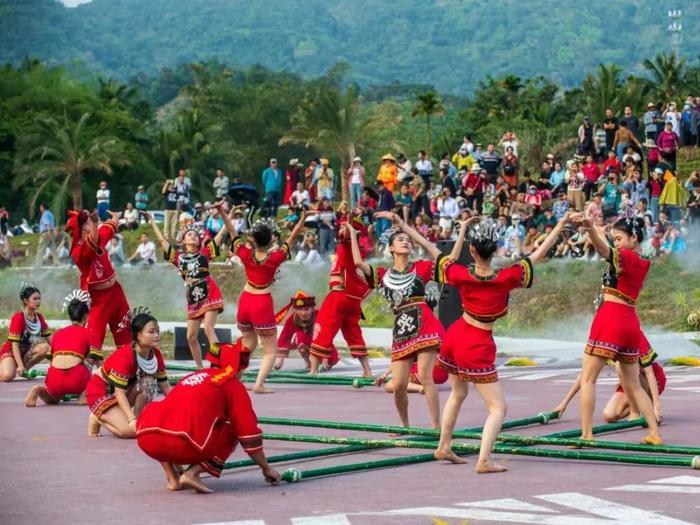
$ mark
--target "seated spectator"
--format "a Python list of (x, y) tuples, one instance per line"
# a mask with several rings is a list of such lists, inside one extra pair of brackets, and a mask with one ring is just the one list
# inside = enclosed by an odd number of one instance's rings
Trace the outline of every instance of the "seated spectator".
[(438, 200), (439, 225), (443, 236), (445, 235), (447, 228), (452, 229), (453, 222), (459, 216), (460, 210), (456, 199), (452, 197), (448, 188), (443, 188), (442, 195)]
[[(201, 202), (196, 202), (193, 207), (194, 211), (193, 216), (195, 222), (200, 223), (204, 223), (207, 217), (208, 211), (210, 209), (210, 205), (205, 211), (205, 209)], [(209, 201), (206, 203), (210, 204)]]
[(525, 197), (525, 202), (531, 206), (533, 210), (535, 215), (539, 214), (542, 204), (542, 195), (538, 191), (536, 185), (532, 185), (528, 188), (528, 192)]
[[(518, 192), (516, 198), (515, 202), (513, 202), (509, 211), (510, 216), (518, 215), (520, 221), (524, 226), (527, 222), (534, 217), (533, 206), (527, 202), (525, 198), (526, 197), (525, 193)], [(524, 230), (523, 233), (524, 236)]]
[(304, 236), (300, 247), (295, 257), (295, 261), (305, 264), (315, 264), (322, 263), (323, 259), (318, 251), (318, 240), (316, 236), (313, 232), (307, 231)]
[(601, 170), (603, 175), (606, 176), (611, 172), (618, 174), (621, 172), (621, 167), (620, 162), (616, 155), (614, 150), (608, 150), (608, 158), (604, 162)]
[(585, 210), (586, 216), (595, 219), (599, 217), (603, 219), (602, 200), (602, 193), (596, 193), (588, 204)]
[(551, 191), (553, 195), (560, 191), (566, 191), (565, 178), (566, 170), (562, 166), (561, 162), (554, 162), (554, 167), (550, 177)]
[(408, 184), (401, 184), (399, 195), (395, 197), (396, 207), (396, 212), (405, 222), (409, 222), (409, 219), (413, 205), (413, 197), (409, 193), (409, 188)]
[(527, 255), (531, 254), (534, 249), (534, 244), (539, 234), (538, 230), (534, 224), (533, 224), (528, 227), (523, 244), (523, 254)]
[(218, 211), (216, 207), (210, 207), (209, 211), (208, 216), (204, 222), (204, 226), (205, 234), (209, 237), (214, 238), (220, 230), (224, 227), (224, 223), (223, 219)]
[(642, 161), (641, 155), (637, 152), (631, 147), (627, 147), (626, 151), (621, 160), (623, 164), (629, 160), (633, 161), (631, 162), (638, 167), (641, 167), (641, 159)]
[(425, 237), (428, 235), (430, 228), (426, 223), (423, 215), (421, 213), (415, 217), (415, 221), (414, 228)]
[(138, 264), (147, 266), (152, 265), (156, 262), (156, 245), (151, 241), (146, 233), (142, 233), (140, 238), (140, 242), (135, 251), (129, 258), (128, 262), (132, 264)]
[(303, 209), (308, 209), (310, 202), (310, 196), (308, 191), (304, 187), (304, 182), (297, 182), (295, 191), (291, 195), (289, 203), (289, 207), (295, 209), (299, 213)]
[(131, 203), (127, 203), (126, 208), (123, 214), (124, 223), (121, 229), (124, 230), (124, 229), (132, 231), (138, 228), (140, 216), (139, 212)]
[(123, 237), (119, 234), (115, 234), (106, 246), (106, 250), (111, 262), (114, 266), (119, 267), (124, 264), (125, 257), (123, 249)]
[(504, 243), (500, 255), (506, 257), (512, 257), (514, 258), (522, 254), (522, 247), (525, 237), (525, 229), (523, 225), (521, 225), (521, 218), (519, 214), (513, 214), (511, 217), (511, 225), (506, 230), (504, 234)]
[(545, 208), (543, 212), (536, 217), (534, 223), (540, 232), (544, 231), (547, 225), (557, 226), (556, 225), (559, 220), (555, 217), (551, 208)]

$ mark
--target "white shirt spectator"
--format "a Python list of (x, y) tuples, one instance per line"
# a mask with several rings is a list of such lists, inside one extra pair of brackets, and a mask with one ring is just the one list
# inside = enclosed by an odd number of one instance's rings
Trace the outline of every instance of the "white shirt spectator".
[(297, 206), (306, 205), (307, 207), (310, 203), (310, 196), (308, 191), (305, 189), (302, 191), (295, 190), (292, 194), (290, 198), (290, 203)]
[(415, 164), (415, 166), (421, 176), (426, 177), (432, 174), (433, 169), (431, 161), (427, 159), (423, 160), (418, 160)]
[(452, 197), (438, 199), (438, 211), (441, 218), (448, 218), (452, 220), (456, 219), (459, 216), (460, 212), (459, 206), (456, 199)]
[(97, 203), (105, 203), (103, 202), (109, 203), (110, 201), (110, 190), (108, 189), (98, 189), (96, 195)]
[(137, 209), (133, 208), (131, 210), (127, 209), (124, 212), (123, 216), (127, 225), (129, 224), (133, 224), (138, 223), (139, 219), (139, 212)]
[(228, 193), (229, 185), (229, 180), (227, 176), (223, 175), (220, 177), (216, 176), (212, 184), (215, 191), (217, 200), (219, 200)]
[(513, 148), (513, 154), (518, 157), (518, 148), (519, 142), (516, 138), (512, 140), (505, 140), (501, 142), (504, 154), (509, 146)]
[(138, 245), (136, 249), (136, 253), (138, 256), (139, 260), (146, 264), (154, 264), (156, 261), (156, 248), (154, 242), (150, 241), (143, 242)]

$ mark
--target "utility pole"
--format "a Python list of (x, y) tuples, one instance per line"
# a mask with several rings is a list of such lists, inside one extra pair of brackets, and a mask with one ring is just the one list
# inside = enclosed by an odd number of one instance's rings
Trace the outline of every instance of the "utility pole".
[(682, 27), (681, 20), (682, 12), (680, 9), (668, 10), (668, 17), (670, 21), (668, 28), (670, 36), (671, 50), (677, 55), (679, 55), (680, 47), (682, 40)]

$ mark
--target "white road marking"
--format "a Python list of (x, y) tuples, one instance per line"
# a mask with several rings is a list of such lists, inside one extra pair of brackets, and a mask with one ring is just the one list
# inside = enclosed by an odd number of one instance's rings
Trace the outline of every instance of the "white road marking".
[(557, 512), (547, 508), (510, 498), (504, 498), (506, 499), (491, 500), (487, 500), (474, 503), (456, 503), (456, 506), (481, 507), (504, 510), (533, 512), (550, 513)]
[(666, 484), (691, 485), (700, 485), (700, 476), (682, 475), (684, 476), (677, 476), (669, 478), (665, 478), (657, 480), (652, 480), (648, 483), (662, 484)]
[(331, 514), (333, 515), (328, 515), (313, 517), (306, 517), (292, 518), (291, 522), (294, 525), (351, 525), (351, 523), (348, 519), (346, 514)]
[(243, 520), (241, 521), (235, 521), (217, 522), (199, 523), (194, 525), (265, 525), (265, 520)]
[(629, 485), (624, 485), (616, 487), (606, 488), (605, 490), (637, 492), (675, 493), (700, 494), (700, 487), (676, 485), (649, 485), (631, 484)]

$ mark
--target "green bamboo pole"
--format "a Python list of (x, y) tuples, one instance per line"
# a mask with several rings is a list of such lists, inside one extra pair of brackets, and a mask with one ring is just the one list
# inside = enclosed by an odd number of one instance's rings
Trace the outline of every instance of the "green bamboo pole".
[[(292, 482), (314, 477), (357, 471), (378, 469), (381, 468), (434, 461), (435, 459), (433, 454), (418, 454), (420, 455), (407, 456), (349, 464), (332, 467), (328, 467), (324, 470), (320, 469), (304, 471), (300, 471), (294, 468), (288, 469), (283, 475), (283, 479)], [(592, 434), (597, 435), (603, 433), (616, 431), (641, 426), (644, 422), (643, 418), (634, 420), (601, 425), (593, 427)], [(544, 437), (568, 437), (580, 435), (581, 429), (571, 429), (573, 430), (563, 431), (547, 435)], [(455, 451), (456, 455), (467, 455), (467, 454)], [(406, 441), (412, 440), (409, 437)]]
[(46, 376), (47, 372), (44, 370), (30, 369), (32, 370), (26, 371), (21, 376), (27, 379), (34, 379), (34, 378)]
[[(493, 449), (495, 453), (540, 457), (599, 461), (645, 465), (687, 467), (700, 470), (700, 455), (692, 458), (671, 456), (654, 456), (634, 454), (617, 454), (602, 452), (543, 449), (520, 447), (496, 444)], [(309, 436), (274, 434), (264, 434), (264, 438), (300, 442), (364, 445), (390, 447), (429, 449), (434, 450), (437, 446), (437, 442), (424, 442), (404, 440), (344, 438), (338, 438), (327, 436)], [(329, 467), (307, 471), (302, 473), (295, 469), (288, 469), (284, 474), (283, 479), (290, 481), (298, 481), (299, 479), (337, 473), (374, 468), (396, 464), (387, 460), (379, 460), (383, 462), (367, 462), (351, 466)], [(455, 453), (478, 453), (480, 448), (479, 444), (454, 443), (452, 448)]]
[[(320, 428), (385, 433), (392, 433), (439, 437), (440, 431), (435, 429), (364, 423), (342, 422), (323, 420), (291, 419), (287, 418), (261, 417), (257, 421), (262, 424), (298, 426)], [(545, 424), (559, 416), (556, 412), (542, 412), (536, 416), (508, 421), (504, 422), (502, 429), (508, 429), (536, 424)], [(477, 429), (469, 429), (454, 432), (454, 438), (464, 438), (471, 437), (474, 432), (480, 432), (481, 428)]]
[[(275, 463), (286, 462), (301, 459), (305, 459), (344, 454), (349, 453), (363, 451), (367, 450), (367, 447), (363, 445), (358, 445), (354, 446), (342, 446), (320, 449), (308, 450), (266, 457), (268, 463)], [(224, 469), (230, 469), (256, 465), (255, 461), (248, 459), (224, 463)]]

